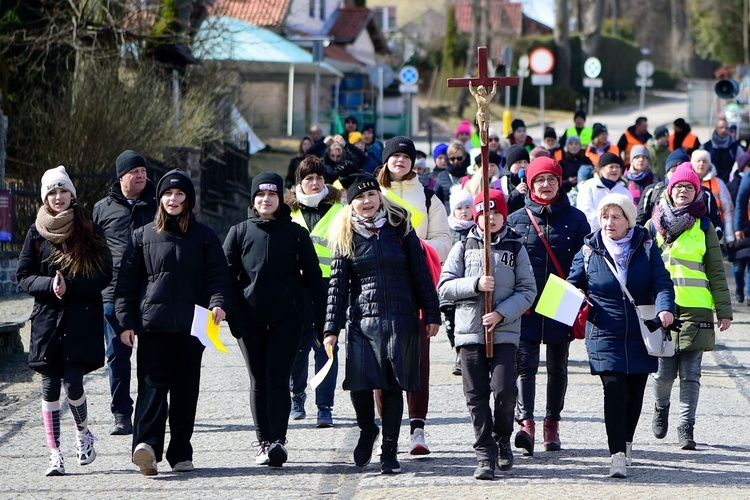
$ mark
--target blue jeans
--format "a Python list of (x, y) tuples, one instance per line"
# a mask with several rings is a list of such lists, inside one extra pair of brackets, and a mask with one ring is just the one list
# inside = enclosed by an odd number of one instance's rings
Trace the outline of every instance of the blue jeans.
[[(732, 267), (736, 285), (736, 293), (745, 296), (750, 296), (750, 259), (739, 259), (732, 262)], [(746, 288), (746, 281), (748, 286), (747, 293), (745, 292)]]
[(679, 387), (680, 411), (680, 425), (687, 424), (694, 425), (696, 412), (700, 389), (701, 366), (703, 351), (681, 351), (670, 358), (659, 357), (658, 370), (653, 376), (654, 385), (654, 393), (657, 405), (662, 408), (670, 404), (670, 397), (673, 384), (679, 373), (680, 383)]
[(114, 325), (118, 325), (114, 311), (114, 304), (110, 302), (105, 302), (103, 307), (104, 311), (104, 326), (106, 342), (106, 353), (111, 395), (111, 411), (113, 415), (130, 418), (133, 412), (133, 400), (130, 396), (131, 360), (132, 348), (123, 344), (116, 332)]
[[(314, 341), (318, 333), (313, 329), (309, 328), (303, 334), (300, 344), (299, 349), (294, 362), (290, 378), (290, 391), (294, 394), (299, 394), (304, 393), (307, 385), (310, 348), (314, 353), (315, 372), (317, 373), (324, 366), (328, 359), (324, 347), (317, 345)], [(337, 344), (334, 349), (334, 362), (329, 372), (323, 381), (316, 389), (316, 405), (333, 406), (334, 402), (334, 396), (338, 371), (338, 360), (337, 358), (338, 348)]]

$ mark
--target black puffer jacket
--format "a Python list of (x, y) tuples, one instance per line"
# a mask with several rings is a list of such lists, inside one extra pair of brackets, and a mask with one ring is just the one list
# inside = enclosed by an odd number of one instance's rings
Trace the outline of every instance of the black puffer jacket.
[[(23, 248), (20, 254), (17, 275), (20, 288), (34, 298), (34, 306), (30, 317), (31, 327), (29, 354), (29, 366), (36, 371), (43, 371), (47, 368), (58, 370), (62, 368), (61, 361), (85, 364), (86, 374), (104, 365), (104, 343), (102, 291), (112, 279), (111, 256), (107, 255), (107, 266), (92, 277), (77, 277), (65, 276), (66, 291), (61, 300), (53, 293), (53, 280), (59, 267), (51, 266), (45, 261), (52, 255), (54, 245), (39, 234), (34, 224), (27, 233)], [(101, 228), (94, 225), (95, 231), (104, 239)], [(63, 344), (62, 357), (57, 351), (62, 340)]]
[(115, 311), (121, 330), (134, 329), (136, 334), (181, 333), (190, 334), (195, 304), (207, 308), (222, 307), (229, 315), (230, 293), (229, 274), (220, 241), (212, 229), (196, 220), (192, 214), (187, 233), (180, 233), (170, 220), (166, 230), (157, 233), (154, 222), (136, 230), (122, 260), (121, 271), (115, 290)]
[(413, 230), (403, 236), (404, 226), (395, 227), (387, 223), (376, 235), (368, 239), (354, 233), (355, 254), (351, 259), (334, 256), (328, 298), (325, 331), (338, 334), (346, 321), (346, 346), (347, 350), (346, 375), (343, 386), (347, 391), (386, 388), (388, 362), (392, 365), (397, 380), (401, 388), (408, 391), (419, 390), (420, 333), (419, 326), (419, 309), (424, 309), (426, 324), (440, 324), (438, 298), (418, 236)]
[(110, 188), (110, 194), (96, 203), (92, 214), (94, 222), (102, 228), (112, 255), (113, 263), (113, 277), (111, 282), (103, 292), (104, 302), (114, 302), (114, 290), (122, 258), (134, 230), (153, 221), (156, 213), (157, 205), (155, 197), (156, 191), (154, 184), (148, 179), (138, 200), (131, 206), (121, 191), (119, 181), (115, 181)]
[(286, 321), (303, 321), (305, 313), (303, 288), (307, 289), (313, 301), (316, 319), (315, 326), (322, 333), (325, 304), (325, 288), (316, 253), (307, 230), (291, 220), (289, 206), (281, 204), (274, 220), (263, 220), (254, 215), (247, 220), (230, 228), (223, 247), (229, 266), (235, 300), (237, 304), (235, 314), (231, 315), (229, 323), (233, 336), (240, 338), (246, 335), (250, 329), (257, 330)]
[[(573, 340), (571, 328), (564, 324), (540, 315), (535, 311), (538, 300), (550, 274), (558, 274), (552, 261), (525, 209), (525, 207), (508, 216), (508, 225), (523, 237), (522, 241), (527, 250), (534, 273), (538, 293), (529, 314), (522, 316), (521, 335), (522, 340), (537, 343), (556, 344)], [(570, 269), (573, 259), (582, 246), (584, 239), (590, 232), (590, 226), (584, 213), (570, 205), (567, 195), (563, 192), (552, 205), (544, 206), (534, 202), (528, 194), (525, 198), (525, 206), (529, 208), (553, 251), (563, 271), (567, 273)], [(560, 276), (564, 279), (568, 276)]]

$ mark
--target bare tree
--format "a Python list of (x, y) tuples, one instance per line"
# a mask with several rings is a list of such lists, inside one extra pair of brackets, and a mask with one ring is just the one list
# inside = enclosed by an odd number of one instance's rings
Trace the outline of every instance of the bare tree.
[(557, 47), (556, 70), (559, 84), (567, 86), (570, 85), (571, 67), (571, 61), (569, 41), (569, 27), (568, 0), (556, 0), (556, 18), (554, 28), (554, 39)]
[(599, 44), (600, 42), (604, 11), (604, 0), (582, 0), (582, 5), (585, 5), (582, 48), (583, 52), (586, 56), (597, 56)]
[[(477, 55), (477, 49), (480, 40), (482, 23), (481, 18), (481, 7), (480, 0), (471, 0), (472, 30), (470, 34), (470, 40), (467, 52), (467, 61), (465, 75), (469, 77), (473, 76), (478, 64)], [(457, 116), (462, 116), (468, 99), (469, 93), (468, 88), (462, 86), (456, 101), (454, 110)]]

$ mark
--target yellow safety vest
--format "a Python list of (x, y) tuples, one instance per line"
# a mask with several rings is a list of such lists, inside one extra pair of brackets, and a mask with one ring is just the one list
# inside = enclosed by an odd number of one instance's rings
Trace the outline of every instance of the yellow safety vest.
[(427, 220), (427, 216), (424, 212), (397, 195), (392, 190), (388, 189), (382, 188), (385, 193), (386, 198), (407, 210), (410, 214), (410, 221), (413, 228), (418, 229), (421, 224)]
[[(331, 274), (331, 269), (332, 253), (328, 247), (327, 234), (332, 222), (336, 216), (343, 208), (342, 204), (337, 203), (332, 205), (328, 211), (315, 226), (310, 234), (316, 254), (318, 258), (320, 267), (324, 278), (330, 278)], [(291, 213), (292, 220), (309, 231), (303, 213), (298, 209)]]
[(593, 127), (583, 127), (579, 136), (576, 127), (570, 127), (565, 131), (566, 138), (572, 136), (578, 136), (580, 140), (582, 147), (584, 148), (591, 142), (593, 133)]
[(685, 231), (668, 247), (663, 246), (664, 240), (661, 234), (657, 234), (657, 244), (662, 248), (662, 257), (673, 281), (675, 293), (675, 303), (682, 307), (695, 307), (713, 309), (714, 303), (704, 265), (703, 260), (706, 250), (706, 243), (705, 232), (700, 228), (701, 223), (698, 219), (691, 229)]

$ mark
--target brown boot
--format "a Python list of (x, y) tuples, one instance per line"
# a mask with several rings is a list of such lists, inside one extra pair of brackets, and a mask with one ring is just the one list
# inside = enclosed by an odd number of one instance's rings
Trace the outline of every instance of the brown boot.
[(544, 442), (545, 451), (559, 451), (561, 448), (561, 444), (559, 436), (558, 427), (559, 422), (545, 417), (543, 426)]
[(516, 448), (521, 448), (526, 450), (525, 455), (533, 456), (534, 446), (535, 423), (533, 419), (526, 419), (519, 422), (520, 427), (516, 434), (514, 444)]

